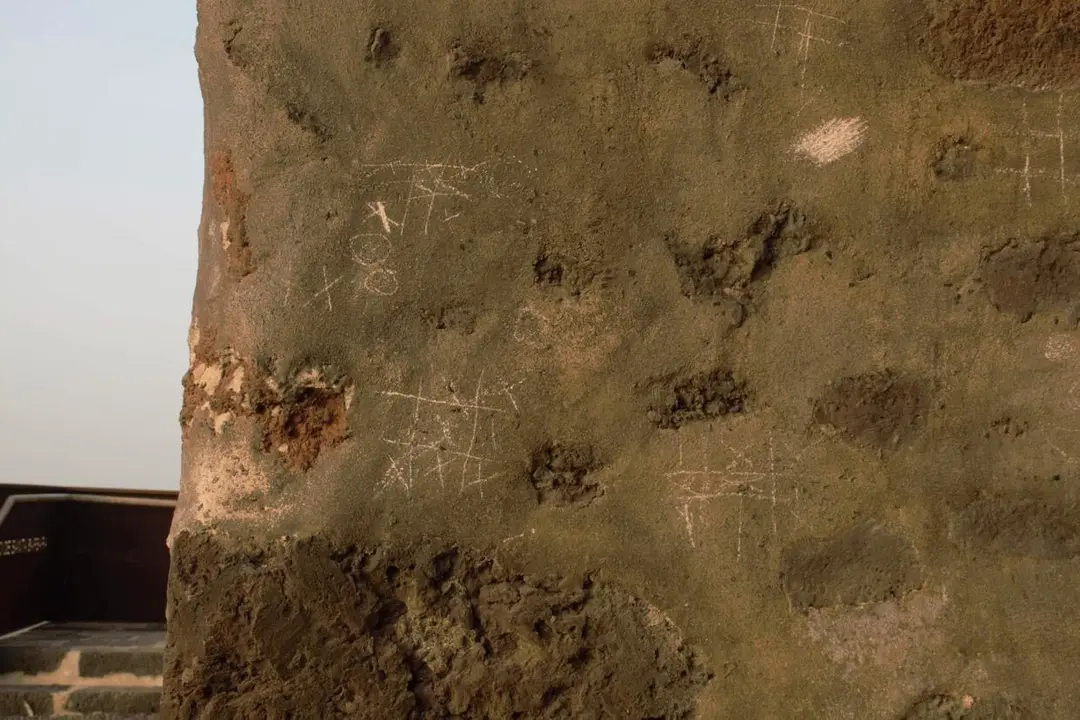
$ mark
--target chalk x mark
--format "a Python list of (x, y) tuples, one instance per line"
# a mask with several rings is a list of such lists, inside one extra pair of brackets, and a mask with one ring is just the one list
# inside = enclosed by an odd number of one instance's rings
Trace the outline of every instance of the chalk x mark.
[(344, 276), (339, 276), (332, 281), (329, 281), (326, 267), (322, 266), (323, 287), (315, 293), (313, 297), (305, 303), (304, 307), (310, 306), (319, 300), (320, 297), (325, 297), (329, 313), (333, 311), (333, 306), (331, 290), (343, 281)]
[(401, 224), (393, 220), (388, 217), (384, 201), (367, 202), (369, 213), (368, 218), (375, 217), (379, 220), (385, 233), (390, 234), (393, 228)]
[(815, 8), (797, 4), (780, 2), (773, 4), (756, 4), (756, 8), (769, 10), (771, 14), (769, 21), (753, 19), (752, 24), (769, 28), (769, 51), (777, 55), (777, 40), (782, 30), (790, 33), (797, 41), (795, 48), (795, 55), (799, 70), (799, 82), (800, 98), (805, 94), (807, 70), (809, 65), (812, 44), (816, 42), (829, 47), (843, 47), (846, 42), (830, 39), (823, 34), (829, 32), (829, 27), (846, 26), (848, 22), (839, 17), (821, 12)]

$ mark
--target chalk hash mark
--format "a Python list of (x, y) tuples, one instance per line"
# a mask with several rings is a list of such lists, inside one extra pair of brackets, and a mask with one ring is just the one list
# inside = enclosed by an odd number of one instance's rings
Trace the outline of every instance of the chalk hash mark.
[(748, 503), (759, 503), (767, 507), (769, 515), (769, 535), (775, 537), (784, 521), (778, 514), (785, 511), (795, 519), (799, 519), (799, 463), (807, 452), (821, 444), (825, 437), (796, 450), (785, 441), (777, 441), (770, 431), (764, 452), (751, 456), (749, 444), (740, 450), (723, 440), (715, 441), (727, 462), (719, 467), (713, 465), (709, 445), (705, 447), (699, 464), (691, 465), (686, 455), (685, 440), (680, 433), (678, 448), (678, 462), (675, 469), (664, 475), (674, 487), (677, 512), (684, 522), (689, 543), (693, 549), (699, 546), (698, 531), (707, 511), (715, 505), (734, 506), (736, 528), (734, 542), (735, 561), (741, 560), (746, 528), (744, 523)]
[(454, 383), (445, 380), (430, 383), (418, 382), (415, 391), (383, 390), (380, 394), (395, 403), (405, 403), (410, 412), (408, 427), (396, 436), (383, 435), (381, 439), (388, 448), (388, 465), (379, 484), (381, 491), (397, 487), (409, 494), (420, 482), (437, 483), (442, 490), (449, 484), (462, 493), (473, 487), (480, 487), (507, 473), (507, 464), (500, 459), (499, 429), (519, 414), (519, 406), (513, 392), (521, 383), (502, 380), (486, 383), (482, 372), (471, 392), (463, 396)]
[[(1027, 206), (1032, 207), (1034, 198), (1033, 179), (1047, 179), (1057, 186), (1063, 203), (1068, 203), (1070, 188), (1080, 182), (1080, 176), (1067, 170), (1068, 157), (1067, 146), (1079, 139), (1080, 135), (1068, 131), (1066, 127), (1066, 97), (1063, 91), (1024, 90), (1019, 115), (1019, 128), (1000, 130), (1001, 135), (1019, 137), (1022, 162), (1019, 167), (1012, 166), (995, 168), (998, 173), (1018, 176), (1022, 182), (1022, 193)], [(1057, 94), (1057, 102), (1053, 121), (1040, 123), (1039, 128), (1033, 126), (1029, 104), (1029, 100), (1046, 95), (1049, 91)], [(1039, 143), (1046, 143), (1055, 151), (1057, 162), (1052, 166), (1033, 166), (1033, 155)]]
[(814, 7), (782, 2), (771, 4), (756, 4), (757, 8), (769, 11), (769, 20), (753, 19), (752, 24), (769, 28), (769, 50), (775, 53), (781, 30), (790, 33), (797, 39), (796, 56), (800, 72), (800, 91), (805, 90), (806, 76), (812, 43), (817, 43), (833, 47), (844, 47), (844, 41), (829, 39), (825, 35), (847, 25), (847, 21), (835, 16), (820, 12)]

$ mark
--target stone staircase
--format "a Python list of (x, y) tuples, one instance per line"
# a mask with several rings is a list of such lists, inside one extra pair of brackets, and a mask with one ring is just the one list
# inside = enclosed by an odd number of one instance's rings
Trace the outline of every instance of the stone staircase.
[(71, 624), (46, 623), (0, 639), (0, 720), (30, 717), (110, 718), (130, 720), (137, 718), (157, 718), (161, 696), (165, 631), (163, 625)]

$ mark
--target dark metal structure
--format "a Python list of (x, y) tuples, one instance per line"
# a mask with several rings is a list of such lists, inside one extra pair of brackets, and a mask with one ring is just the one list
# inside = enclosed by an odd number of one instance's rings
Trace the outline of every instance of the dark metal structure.
[(163, 492), (0, 485), (0, 635), (45, 621), (56, 622), (161, 623), (165, 622), (165, 600), (170, 556), (165, 545), (178, 493)]

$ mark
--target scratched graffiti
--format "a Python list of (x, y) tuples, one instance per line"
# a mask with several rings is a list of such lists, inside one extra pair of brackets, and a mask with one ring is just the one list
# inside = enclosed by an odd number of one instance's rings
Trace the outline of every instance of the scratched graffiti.
[(1014, 178), (1024, 203), (1030, 207), (1037, 200), (1056, 197), (1064, 204), (1068, 204), (1080, 179), (1077, 166), (1079, 136), (1073, 123), (1076, 110), (1075, 98), (1063, 92), (1016, 90), (1018, 96), (1011, 117), (993, 129), (1000, 143), (999, 154), (1003, 159), (995, 172)]
[(520, 409), (515, 393), (522, 381), (512, 382), (480, 374), (475, 381), (467, 385), (445, 379), (418, 381), (412, 388), (385, 390), (380, 393), (387, 403), (387, 432), (380, 437), (386, 453), (387, 466), (380, 482), (380, 489), (411, 492), (421, 486), (464, 491), (482, 486), (506, 474), (510, 467), (502, 458), (500, 437), (519, 415)]
[(681, 430), (673, 440), (677, 447), (677, 459), (674, 467), (664, 473), (689, 544), (693, 549), (718, 543), (729, 547), (736, 563), (742, 559), (750, 542), (760, 543), (781, 534), (788, 525), (800, 520), (800, 502), (807, 479), (803, 461), (811, 451), (821, 446), (828, 438), (823, 437), (807, 444), (796, 444), (772, 431), (743, 433), (725, 430), (692, 435)]
[[(315, 266), (315, 288), (301, 303), (302, 308), (325, 309), (329, 314), (345, 303), (395, 295), (401, 287), (400, 269), (394, 259), (400, 247), (414, 245), (425, 237), (445, 236), (443, 229), (452, 233), (471, 205), (480, 200), (499, 199), (523, 187), (520, 182), (495, 179), (512, 171), (532, 173), (517, 160), (499, 160), (468, 165), (448, 162), (422, 162), (400, 161), (358, 164), (358, 184), (364, 188), (360, 207), (359, 224), (347, 238), (336, 243), (326, 256), (326, 264)], [(285, 290), (285, 306), (290, 302), (291, 280)]]

